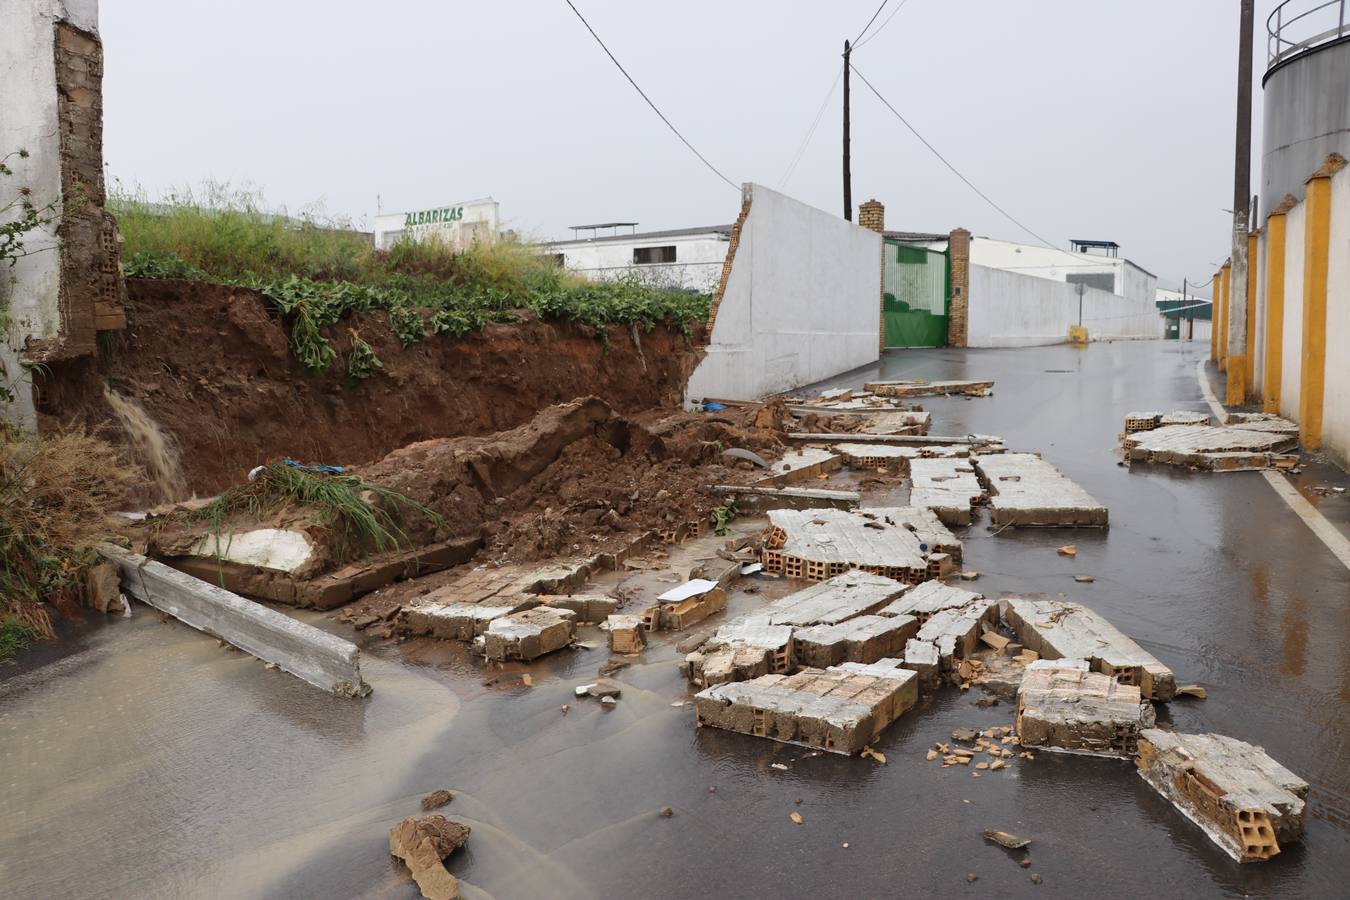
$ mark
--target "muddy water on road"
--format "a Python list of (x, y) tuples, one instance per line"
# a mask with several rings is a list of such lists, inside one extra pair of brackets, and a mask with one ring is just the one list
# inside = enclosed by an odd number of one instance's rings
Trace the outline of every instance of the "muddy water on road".
[[(89, 630), (40, 668), (9, 675), (0, 688), (0, 895), (25, 897), (416, 897), (416, 889), (387, 856), (386, 828), (416, 810), (419, 796), (443, 786), (457, 795), (445, 812), (471, 824), (474, 836), (450, 863), (471, 898), (1014, 896), (1019, 897), (1337, 897), (1350, 877), (1350, 809), (1345, 725), (1350, 707), (1350, 607), (1345, 574), (1256, 474), (1207, 475), (1116, 467), (1113, 446), (1127, 409), (1201, 408), (1192, 370), (1201, 348), (1155, 342), (1009, 352), (924, 351), (886, 358), (883, 377), (996, 378), (994, 398), (926, 400), (937, 433), (1002, 433), (1012, 449), (1037, 449), (1111, 507), (1110, 531), (1010, 530), (991, 537), (983, 520), (965, 531), (966, 561), (984, 592), (1059, 591), (1093, 606), (1175, 669), (1180, 680), (1205, 683), (1211, 699), (1173, 703), (1160, 717), (1183, 730), (1217, 730), (1258, 744), (1314, 784), (1306, 842), (1266, 865), (1238, 867), (1145, 785), (1127, 763), (1045, 754), (983, 777), (925, 762), (923, 751), (957, 727), (1011, 724), (1011, 705), (982, 708), (950, 688), (898, 721), (877, 744), (889, 763), (809, 754), (803, 749), (695, 726), (688, 692), (675, 669), (674, 637), (661, 639), (616, 677), (625, 692), (613, 712), (572, 695), (609, 658), (598, 629), (582, 630), (595, 649), (565, 652), (531, 667), (533, 688), (505, 673), (492, 686), (463, 650), (419, 644), (366, 654), (362, 665), (376, 692), (365, 702), (338, 701), (139, 607), (137, 619)], [(985, 827), (1031, 836), (1031, 869), (979, 837)], [(785, 584), (762, 578), (760, 594), (732, 596), (732, 615), (780, 593)], [(636, 576), (653, 590), (666, 583), (656, 569)], [(1077, 558), (1058, 557), (1055, 546), (1076, 542)]]

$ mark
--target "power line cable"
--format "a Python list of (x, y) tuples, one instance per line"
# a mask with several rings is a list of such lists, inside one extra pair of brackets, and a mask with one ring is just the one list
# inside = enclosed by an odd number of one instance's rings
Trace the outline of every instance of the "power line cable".
[(855, 51), (871, 41), (879, 34), (883, 31), (890, 22), (907, 4), (908, 0), (903, 0), (890, 14), (875, 31), (853, 47)]
[(857, 36), (852, 43), (856, 45), (873, 23), (888, 3), (890, 0), (884, 0), (873, 14), (871, 18)]
[(843, 74), (843, 69), (841, 65), (813, 121), (779, 183), (780, 190), (786, 186), (803, 156), (818, 126), (838, 84)]
[(660, 110), (619, 62), (571, 0), (565, 1), (627, 80), (667, 126), (701, 162), (735, 190), (739, 191), (740, 187), (728, 178), (710, 162), (689, 142)]
[(853, 70), (863, 82), (875, 95), (927, 149), (975, 193), (993, 208), (1023, 231), (1035, 238), (1038, 242), (1048, 249), (1063, 253), (1072, 258), (1079, 264), (1083, 264), (1082, 255), (1071, 253), (1055, 246), (1018, 220), (994, 201), (963, 174), (949, 161), (926, 139), (903, 116), (856, 67), (851, 65)]

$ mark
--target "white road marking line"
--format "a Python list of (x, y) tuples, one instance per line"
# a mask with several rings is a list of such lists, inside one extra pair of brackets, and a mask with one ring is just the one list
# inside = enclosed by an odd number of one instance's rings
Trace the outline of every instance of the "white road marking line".
[[(1266, 470), (1261, 473), (1269, 484), (1291, 509), (1302, 520), (1345, 567), (1350, 570), (1350, 540), (1321, 514), (1289, 481), (1281, 472)], [(1220, 424), (1224, 423), (1226, 412), (1210, 386), (1205, 368), (1205, 359), (1200, 359), (1196, 368), (1197, 376), (1204, 398)]]

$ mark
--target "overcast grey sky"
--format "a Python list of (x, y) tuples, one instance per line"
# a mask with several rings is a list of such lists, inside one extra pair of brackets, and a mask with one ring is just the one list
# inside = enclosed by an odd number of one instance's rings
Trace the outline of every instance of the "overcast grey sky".
[[(105, 153), (111, 176), (157, 194), (210, 179), (257, 185), (271, 204), (295, 211), (311, 203), (369, 225), (379, 199), (385, 212), (421, 208), (490, 195), (499, 201), (506, 224), (534, 237), (566, 237), (569, 224), (635, 219), (645, 229), (731, 222), (739, 197), (686, 150), (627, 84), (563, 1), (301, 0), (103, 0), (100, 25), (105, 43)], [(892, 21), (854, 55), (854, 64), (964, 174), (1021, 222), (1059, 247), (1072, 237), (1111, 239), (1169, 288), (1186, 276), (1206, 279), (1227, 253), (1231, 198), (1238, 4), (1233, 0), (909, 0)], [(842, 41), (859, 33), (880, 0), (816, 3), (757, 0), (573, 0), (614, 53), (686, 137), (734, 182), (755, 181), (777, 189), (841, 64)], [(946, 231), (958, 225), (992, 237), (1032, 241), (947, 171), (855, 78), (853, 104), (853, 201), (883, 200), (890, 229)], [(840, 95), (838, 89), (784, 191), (825, 210), (840, 212)], [(1260, 183), (1260, 90), (1266, 18), (1277, 0), (1257, 0), (1253, 183)]]

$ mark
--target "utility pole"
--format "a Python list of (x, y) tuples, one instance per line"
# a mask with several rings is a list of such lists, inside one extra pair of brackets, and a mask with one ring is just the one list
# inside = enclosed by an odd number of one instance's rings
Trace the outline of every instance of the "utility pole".
[(851, 49), (849, 40), (845, 40), (843, 58), (843, 193), (844, 218), (852, 222), (850, 124), (850, 59)]
[(1247, 295), (1249, 209), (1253, 26), (1253, 0), (1241, 0), (1239, 42), (1232, 243), (1232, 263), (1227, 320), (1227, 383), (1226, 400), (1229, 405), (1243, 405), (1251, 388), (1246, 383), (1247, 307), (1251, 299)]

